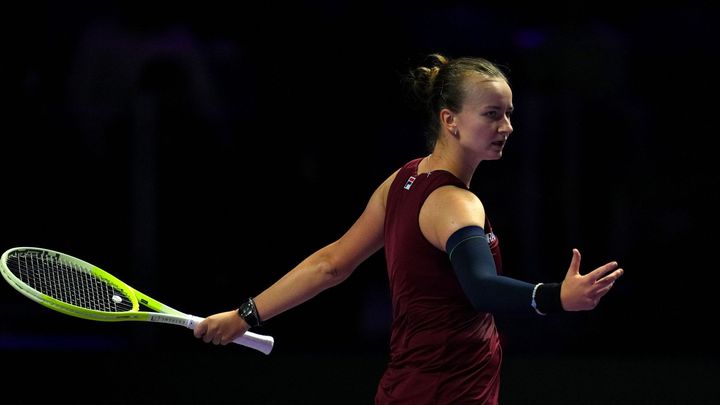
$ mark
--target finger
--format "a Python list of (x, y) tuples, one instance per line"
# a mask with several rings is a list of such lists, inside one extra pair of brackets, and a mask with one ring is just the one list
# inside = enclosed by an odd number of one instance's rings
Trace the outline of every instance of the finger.
[(193, 333), (196, 338), (200, 338), (204, 336), (207, 330), (207, 326), (206, 322), (203, 321), (196, 325), (196, 326)]
[(614, 283), (624, 272), (622, 268), (619, 268), (614, 271), (608, 274), (603, 276), (595, 281), (595, 284), (600, 284), (602, 285), (610, 283)]
[(568, 276), (575, 276), (579, 274), (580, 267), (581, 257), (580, 253), (578, 249), (574, 249), (572, 250), (573, 254), (570, 266), (567, 273)]
[(606, 285), (596, 290), (593, 295), (596, 299), (600, 299), (601, 298), (608, 293), (613, 286), (614, 282)]
[(594, 270), (586, 275), (590, 279), (594, 282), (593, 283), (598, 281), (609, 275), (609, 273), (618, 268), (618, 262), (613, 261), (599, 267)]

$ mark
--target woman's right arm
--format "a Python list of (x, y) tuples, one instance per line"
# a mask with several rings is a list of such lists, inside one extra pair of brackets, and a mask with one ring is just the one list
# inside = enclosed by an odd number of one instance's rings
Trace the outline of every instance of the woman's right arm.
[[(361, 215), (342, 237), (310, 255), (254, 299), (260, 319), (265, 321), (308, 300), (326, 289), (336, 285), (348, 278), (358, 265), (380, 249), (383, 245), (383, 236), (386, 198), (389, 187), (397, 172), (385, 180), (373, 193)], [(216, 344), (227, 344), (243, 334), (249, 329), (249, 325), (237, 315), (235, 309), (210, 316), (195, 327), (195, 336)]]

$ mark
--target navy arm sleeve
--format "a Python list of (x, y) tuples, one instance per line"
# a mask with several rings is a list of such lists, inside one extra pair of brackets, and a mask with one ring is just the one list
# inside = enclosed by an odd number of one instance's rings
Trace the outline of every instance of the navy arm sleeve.
[(466, 295), (476, 310), (486, 312), (516, 312), (533, 311), (531, 303), (534, 284), (503, 276), (497, 275), (495, 265), (484, 230), (478, 226), (468, 226), (460, 229), (451, 235), (446, 244), (446, 249), (455, 273)]

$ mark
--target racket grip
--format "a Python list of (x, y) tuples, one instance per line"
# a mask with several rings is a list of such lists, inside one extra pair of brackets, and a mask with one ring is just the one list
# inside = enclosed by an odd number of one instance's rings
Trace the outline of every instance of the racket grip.
[(267, 355), (271, 352), (274, 344), (274, 339), (272, 336), (264, 335), (259, 334), (247, 331), (246, 333), (232, 341), (237, 344), (238, 344), (255, 349)]
[[(271, 336), (258, 334), (248, 331), (241, 336), (232, 341), (234, 343), (239, 344), (259, 351), (267, 355), (272, 351), (274, 344), (274, 338)], [(203, 321), (205, 319), (200, 317), (190, 315), (186, 326), (191, 329), (194, 329), (196, 325)]]

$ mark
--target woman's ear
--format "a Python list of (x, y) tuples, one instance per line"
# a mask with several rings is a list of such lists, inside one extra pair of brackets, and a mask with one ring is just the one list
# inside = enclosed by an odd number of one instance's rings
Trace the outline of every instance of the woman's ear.
[(440, 111), (440, 121), (443, 126), (447, 132), (455, 136), (459, 135), (458, 134), (458, 130), (456, 122), (456, 115), (450, 110), (445, 108)]

